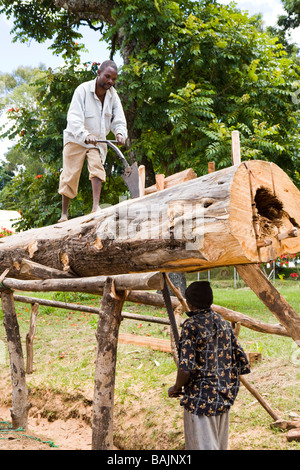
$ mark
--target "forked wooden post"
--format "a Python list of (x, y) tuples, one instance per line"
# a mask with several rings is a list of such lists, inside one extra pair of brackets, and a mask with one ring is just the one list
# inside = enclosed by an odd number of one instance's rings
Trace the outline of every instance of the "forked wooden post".
[(116, 293), (114, 287), (114, 283), (112, 279), (108, 277), (105, 284), (101, 305), (96, 335), (97, 341), (97, 350), (95, 370), (95, 378), (93, 408), (92, 431), (92, 450), (113, 450), (113, 418), (115, 377), (117, 350), (119, 328), (122, 317), (121, 316), (122, 309), (126, 295), (126, 291)]
[(12, 426), (15, 429), (20, 427), (26, 430), (28, 426), (28, 411), (30, 407), (28, 400), (28, 390), (25, 377), (25, 368), (22, 347), (18, 323), (15, 308), (14, 300), (12, 291), (6, 290), (1, 292), (1, 296), (4, 319), (4, 324), (6, 332), (10, 362), (12, 385), (12, 406), (11, 410)]

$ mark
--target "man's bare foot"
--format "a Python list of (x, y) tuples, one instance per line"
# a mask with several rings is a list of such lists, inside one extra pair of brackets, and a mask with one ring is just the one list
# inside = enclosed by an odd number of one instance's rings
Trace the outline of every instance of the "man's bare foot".
[(60, 219), (59, 218), (58, 223), (64, 222), (68, 220), (68, 216), (66, 215), (62, 215)]
[(93, 208), (95, 207), (92, 208), (91, 213), (94, 213), (102, 211), (101, 210), (100, 206), (96, 206), (98, 207)]

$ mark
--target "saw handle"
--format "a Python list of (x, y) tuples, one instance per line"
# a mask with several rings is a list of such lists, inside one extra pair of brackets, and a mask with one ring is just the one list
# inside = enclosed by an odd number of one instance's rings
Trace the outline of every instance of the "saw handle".
[(125, 168), (129, 166), (129, 165), (125, 158), (123, 154), (120, 150), (120, 149), (114, 144), (118, 142), (117, 141), (103, 140), (98, 140), (96, 141), (100, 143), (104, 143), (106, 144), (113, 149), (118, 156), (124, 164)]

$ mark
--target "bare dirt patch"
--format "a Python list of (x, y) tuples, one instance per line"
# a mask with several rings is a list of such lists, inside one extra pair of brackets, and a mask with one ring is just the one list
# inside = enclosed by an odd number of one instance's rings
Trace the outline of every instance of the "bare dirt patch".
[[(27, 432), (0, 434), (0, 450), (91, 450), (92, 432), (91, 428), (92, 406), (91, 392), (82, 392), (62, 393), (40, 387), (31, 390), (30, 399), (32, 406), (29, 413), (29, 426)], [(114, 442), (117, 449), (124, 450), (161, 450), (184, 449), (184, 443), (182, 411), (178, 401), (171, 410), (165, 397), (165, 391), (158, 385), (157, 389), (150, 389), (141, 383), (131, 383), (124, 394), (115, 397)], [(272, 430), (270, 426), (273, 420), (245, 388), (241, 387), (239, 395), (231, 413), (230, 440), (230, 449), (251, 450), (271, 449), (276, 450), (300, 450), (300, 443), (287, 443), (286, 433)], [(287, 419), (290, 412), (300, 413), (299, 403), (297, 367), (286, 361), (273, 360), (263, 362), (254, 368), (251, 377), (253, 383), (277, 412)], [(10, 385), (7, 380), (5, 388), (0, 387), (0, 421), (11, 421), (10, 413), (11, 397)], [(175, 376), (165, 378), (169, 384)], [(126, 382), (126, 376), (122, 375), (122, 383)], [(51, 447), (49, 441), (53, 443), (56, 447)]]

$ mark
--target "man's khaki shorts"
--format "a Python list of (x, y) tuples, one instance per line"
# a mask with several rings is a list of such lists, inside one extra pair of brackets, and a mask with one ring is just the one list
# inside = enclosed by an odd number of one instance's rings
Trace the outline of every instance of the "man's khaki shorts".
[(69, 142), (64, 146), (63, 153), (63, 170), (60, 177), (59, 193), (66, 196), (72, 200), (78, 194), (78, 186), (81, 173), (85, 158), (86, 156), (90, 180), (95, 177), (99, 178), (103, 183), (106, 179), (106, 174), (103, 166), (99, 149), (95, 148), (86, 148), (76, 143)]

